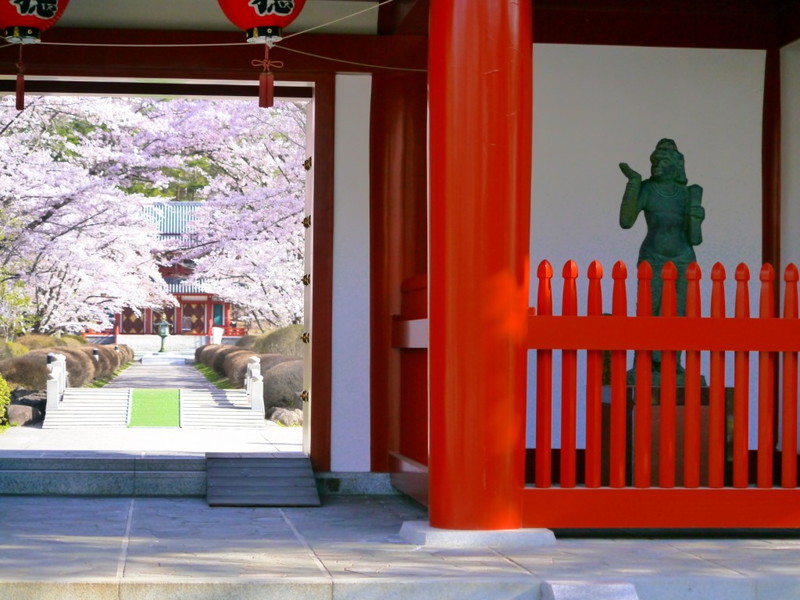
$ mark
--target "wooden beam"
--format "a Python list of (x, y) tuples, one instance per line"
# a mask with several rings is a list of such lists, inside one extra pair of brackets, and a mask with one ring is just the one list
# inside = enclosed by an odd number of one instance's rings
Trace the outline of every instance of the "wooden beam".
[(692, 4), (677, 2), (648, 3), (607, 0), (601, 3), (575, 1), (569, 2), (539, 2), (534, 5), (534, 43), (549, 43), (674, 47), (758, 49), (767, 48), (774, 38), (775, 14), (747, 3), (738, 10), (721, 10), (719, 3), (703, 2)]
[[(256, 78), (260, 68), (252, 66), (252, 61), (263, 58), (263, 47), (241, 43), (241, 34), (235, 33), (174, 31), (169, 32), (121, 30), (71, 29), (48, 30), (44, 43), (24, 48), (24, 61), (29, 75), (72, 77), (115, 77), (189, 79), (249, 80)], [(427, 39), (420, 36), (404, 36), (390, 37), (347, 35), (306, 35), (288, 39), (272, 49), (270, 59), (284, 62), (284, 67), (275, 70), (277, 80), (345, 70), (349, 72), (373, 72), (395, 69), (426, 70)], [(0, 49), (0, 74), (16, 74), (19, 51), (17, 45)], [(165, 44), (171, 47), (153, 47), (154, 44)]]

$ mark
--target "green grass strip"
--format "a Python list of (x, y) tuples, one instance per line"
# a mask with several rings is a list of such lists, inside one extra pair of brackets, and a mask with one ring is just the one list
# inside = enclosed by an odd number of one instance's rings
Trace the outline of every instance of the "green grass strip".
[(128, 427), (180, 427), (180, 408), (179, 389), (133, 389), (132, 394), (132, 401)]

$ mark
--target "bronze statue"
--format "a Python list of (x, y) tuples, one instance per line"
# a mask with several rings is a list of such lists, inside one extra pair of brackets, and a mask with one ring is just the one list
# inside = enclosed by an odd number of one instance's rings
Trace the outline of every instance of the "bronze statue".
[(677, 292), (677, 315), (685, 316), (686, 284), (686, 268), (697, 259), (693, 247), (702, 243), (701, 224), (706, 214), (701, 204), (702, 188), (698, 185), (687, 185), (683, 156), (678, 150), (674, 141), (670, 139), (661, 139), (650, 157), (651, 167), (651, 177), (645, 180), (626, 163), (620, 163), (620, 169), (628, 180), (621, 204), (619, 221), (622, 228), (627, 229), (633, 226), (640, 212), (644, 212), (647, 228), (647, 234), (639, 249), (638, 264), (646, 260), (653, 269), (652, 294), (654, 316), (660, 314), (662, 285), (661, 272), (666, 262), (671, 261), (678, 269)]

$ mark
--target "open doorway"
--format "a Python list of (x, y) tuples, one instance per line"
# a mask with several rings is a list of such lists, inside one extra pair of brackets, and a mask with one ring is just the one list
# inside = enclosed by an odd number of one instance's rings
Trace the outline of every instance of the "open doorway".
[[(69, 266), (80, 266), (75, 257), (84, 257), (92, 267), (86, 278), (86, 298), (97, 298), (103, 314), (68, 310), (72, 318), (51, 316), (53, 332), (73, 331), (93, 317), (97, 329), (122, 329), (120, 320), (126, 309), (141, 321), (132, 334), (151, 335), (155, 322), (167, 320), (175, 337), (194, 337), (194, 345), (221, 327), (225, 344), (261, 335), (272, 329), (296, 325), (299, 338), (303, 334), (305, 283), (303, 218), (307, 215), (305, 183), (263, 186), (258, 177), (276, 176), (285, 180), (291, 165), (305, 180), (310, 167), (304, 141), (276, 126), (268, 132), (286, 142), (275, 151), (255, 135), (243, 136), (247, 119), (220, 108), (224, 102), (203, 100), (178, 99), (182, 113), (168, 125), (149, 126), (168, 100), (139, 98), (134, 111), (121, 109), (126, 100), (113, 97), (113, 108), (99, 106), (103, 99), (70, 97), (58, 107), (55, 97), (28, 97), (28, 107), (47, 107), (75, 124), (76, 131), (69, 131), (59, 122), (49, 150), (67, 165), (73, 158), (80, 164), (73, 174), (80, 187), (66, 192), (71, 199), (62, 203), (51, 190), (49, 208), (27, 213), (33, 218), (22, 226), (32, 232), (37, 226), (55, 222), (50, 209), (75, 206), (86, 220), (91, 214), (104, 214), (102, 226), (89, 236), (95, 243), (106, 235), (112, 241), (74, 251)], [(195, 205), (194, 227), (188, 227), (189, 243), (164, 238), (158, 250), (143, 250), (143, 238), (134, 216), (141, 203), (162, 212), (162, 204)], [(208, 148), (207, 141), (217, 128), (226, 142), (230, 160), (223, 164)], [(78, 172), (107, 175), (113, 184), (95, 189), (100, 196), (89, 194), (92, 182)], [(130, 297), (120, 312), (122, 289), (113, 294), (113, 278), (124, 272)], [(146, 150), (120, 151), (111, 143), (123, 139), (142, 141)], [(100, 249), (115, 246), (116, 266), (101, 265)], [(303, 117), (303, 134), (310, 101), (297, 99), (292, 117)], [(88, 228), (89, 221), (71, 217), (67, 229)], [(165, 285), (173, 300), (172, 306), (156, 302)], [(70, 181), (52, 169), (46, 173), (63, 188)], [(30, 168), (32, 151), (21, 151), (19, 164)], [(76, 284), (60, 298), (76, 297), (85, 290)], [(69, 244), (50, 246), (50, 259), (59, 250), (70, 251)], [(114, 124), (114, 112), (129, 119), (126, 124)], [(254, 148), (260, 145), (270, 160), (260, 160)], [(136, 268), (127, 268), (129, 255), (136, 255)], [(118, 206), (125, 207), (116, 213), (102, 202)], [(280, 210), (267, 210), (266, 205), (273, 200)], [(54, 239), (58, 237), (51, 227), (47, 235)], [(282, 296), (287, 301), (280, 305), (274, 298)], [(94, 104), (89, 117), (82, 112)], [(249, 101), (225, 101), (241, 105)], [(288, 146), (297, 147), (291, 157)], [(146, 262), (150, 253), (155, 264)], [(303, 370), (309, 379), (308, 363)], [(107, 321), (116, 312), (120, 317)]]

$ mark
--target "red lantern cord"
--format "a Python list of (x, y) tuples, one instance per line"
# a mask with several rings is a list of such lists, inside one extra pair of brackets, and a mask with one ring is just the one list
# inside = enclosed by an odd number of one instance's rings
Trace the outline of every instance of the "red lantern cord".
[(16, 65), (18, 69), (18, 72), (16, 80), (16, 109), (21, 112), (25, 107), (25, 99), (24, 95), (25, 91), (25, 84), (24, 80), (25, 66), (22, 59), (23, 46), (20, 44), (19, 53), (19, 61)]
[(262, 67), (264, 71), (260, 74), (259, 81), (259, 107), (264, 108), (272, 107), (274, 103), (274, 76), (269, 67), (282, 68), (284, 65), (283, 61), (269, 61), (269, 44), (265, 44), (265, 56), (263, 60), (254, 59), (251, 63), (254, 67)]

